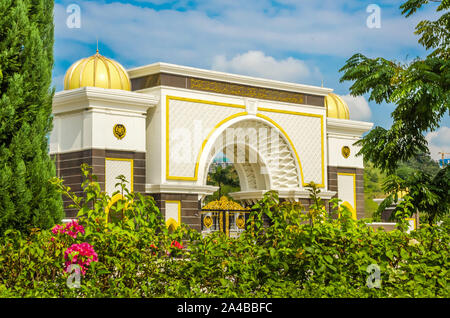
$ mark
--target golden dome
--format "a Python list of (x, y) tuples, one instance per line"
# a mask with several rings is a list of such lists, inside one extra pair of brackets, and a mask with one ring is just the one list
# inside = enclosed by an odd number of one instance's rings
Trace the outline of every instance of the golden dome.
[(64, 89), (67, 90), (74, 89), (87, 86), (114, 89), (131, 90), (131, 84), (128, 75), (123, 66), (113, 60), (100, 55), (97, 50), (97, 53), (90, 57), (81, 59), (73, 64), (66, 72), (64, 80)]
[(349, 119), (349, 109), (347, 105), (343, 100), (342, 98), (335, 94), (331, 93), (329, 93), (325, 98), (325, 106), (327, 110), (327, 117), (342, 119)]

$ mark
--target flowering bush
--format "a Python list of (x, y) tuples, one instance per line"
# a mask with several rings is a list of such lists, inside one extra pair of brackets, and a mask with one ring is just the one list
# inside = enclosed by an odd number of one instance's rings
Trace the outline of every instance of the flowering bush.
[(150, 246), (152, 255), (156, 255), (156, 252), (157, 254), (158, 248), (153, 244), (151, 244)]
[(80, 233), (85, 235), (85, 231), (83, 226), (79, 224), (77, 220), (74, 220), (64, 225), (56, 225), (51, 229), (52, 233), (56, 235), (59, 234), (66, 234), (76, 239), (78, 234)]
[(173, 257), (177, 257), (180, 256), (181, 253), (183, 248), (184, 248), (182, 244), (175, 240), (173, 240), (170, 245), (170, 251), (166, 254)]
[[(86, 198), (83, 203), (73, 196), (79, 204), (79, 225), (84, 226), (84, 236), (59, 235), (64, 227), (56, 227), (51, 231), (34, 231), (27, 238), (17, 231), (8, 231), (0, 239), (0, 297), (225, 297), (423, 297), (449, 297), (449, 251), (450, 241), (449, 228), (445, 226), (425, 226), (408, 234), (400, 230), (389, 232), (369, 229), (364, 220), (354, 221), (345, 209), (340, 210), (336, 219), (323, 215), (321, 202), (317, 199), (311, 207), (320, 213), (305, 213), (305, 209), (297, 202), (279, 202), (276, 192), (268, 192), (253, 208), (246, 231), (238, 238), (230, 238), (219, 232), (204, 237), (196, 231), (186, 228), (183, 224), (170, 234), (163, 218), (151, 197), (140, 197), (136, 194), (126, 194), (131, 203), (118, 205), (125, 217), (116, 222), (105, 222), (104, 211), (108, 201), (98, 185), (89, 178), (85, 184)], [(64, 272), (72, 264), (77, 264), (85, 271), (79, 288), (70, 289), (66, 284), (67, 276)], [(367, 270), (372, 263), (380, 268), (381, 288), (370, 288), (367, 284), (370, 274)], [(263, 226), (263, 214), (269, 219), (270, 227)], [(53, 242), (49, 239), (56, 234), (59, 238)]]
[(66, 261), (65, 266), (66, 273), (70, 265), (75, 264), (80, 265), (81, 273), (84, 275), (88, 266), (89, 266), (91, 262), (98, 262), (98, 256), (91, 245), (88, 243), (82, 243), (80, 244), (74, 244), (70, 247), (64, 252), (64, 258)]
[(170, 247), (173, 248), (179, 249), (183, 249), (183, 245), (177, 241), (175, 240), (174, 239), (171, 243)]

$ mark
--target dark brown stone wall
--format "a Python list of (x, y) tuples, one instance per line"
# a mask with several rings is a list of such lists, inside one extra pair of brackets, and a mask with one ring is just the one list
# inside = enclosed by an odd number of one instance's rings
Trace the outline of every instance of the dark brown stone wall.
[[(55, 160), (57, 176), (63, 179), (66, 186), (70, 187), (72, 192), (78, 196), (83, 196), (81, 185), (83, 181), (81, 170), (81, 165), (84, 163), (92, 167), (92, 173), (97, 176), (99, 185), (103, 191), (105, 188), (105, 158), (114, 158), (133, 159), (133, 188), (134, 192), (145, 193), (145, 153), (113, 150), (97, 149), (90, 149), (85, 150), (51, 155)], [(69, 198), (63, 197), (64, 206), (67, 218), (75, 218), (78, 210), (68, 207), (72, 202)]]
[(331, 191), (336, 191), (337, 193), (335, 197), (339, 196), (338, 195), (338, 191), (337, 178), (338, 173), (351, 173), (356, 175), (355, 186), (356, 184), (356, 208), (357, 218), (360, 219), (365, 218), (364, 201), (364, 180), (363, 175), (365, 170), (360, 168), (356, 168), (338, 167), (328, 166), (328, 189)]
[[(70, 187), (72, 192), (77, 196), (83, 196), (81, 185), (83, 181), (80, 166), (84, 163), (92, 167), (92, 154), (91, 150), (82, 150), (84, 151), (79, 151), (67, 153), (56, 154), (52, 156), (55, 160), (57, 176), (63, 180), (64, 185)], [(72, 201), (63, 195), (63, 202), (66, 215), (67, 218), (75, 218), (78, 210), (70, 208), (68, 206), (73, 203)]]

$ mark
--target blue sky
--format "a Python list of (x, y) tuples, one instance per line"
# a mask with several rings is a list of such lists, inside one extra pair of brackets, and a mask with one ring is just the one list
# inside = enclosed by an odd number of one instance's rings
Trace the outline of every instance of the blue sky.
[[(414, 57), (427, 55), (425, 51), (419, 44), (413, 30), (420, 20), (436, 18), (432, 6), (407, 19), (400, 14), (399, 6), (404, 1), (390, 0), (369, 1), (361, 0), (240, 0), (179, 0), (91, 1), (55, 0), (55, 55), (54, 84), (57, 91), (62, 90), (64, 73), (78, 59), (95, 54), (97, 36), (101, 54), (116, 60), (127, 68), (154, 63), (158, 61), (319, 86), (323, 81), (325, 87), (333, 88), (337, 94), (344, 96), (350, 108), (351, 119), (368, 121), (387, 128), (392, 122), (390, 115), (395, 106), (385, 104), (379, 105), (367, 101), (367, 96), (356, 98), (348, 96), (351, 82), (339, 83), (339, 70), (350, 56), (359, 52), (371, 57), (381, 56), (403, 62), (411, 61)], [(450, 152), (450, 120), (447, 115), (438, 131), (428, 134), (432, 157), (437, 158), (437, 151)], [(68, 28), (66, 21), (70, 14), (66, 10), (71, 3), (80, 6), (81, 28)], [(365, 10), (371, 3), (380, 7), (380, 28), (368, 28), (367, 20), (371, 13)]]

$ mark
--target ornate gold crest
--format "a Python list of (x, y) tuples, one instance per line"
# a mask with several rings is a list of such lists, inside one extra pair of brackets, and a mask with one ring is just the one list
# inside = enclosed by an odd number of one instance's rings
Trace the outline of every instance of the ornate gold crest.
[(242, 215), (240, 215), (236, 220), (236, 224), (238, 228), (243, 229), (245, 225), (245, 217)]
[(115, 124), (113, 128), (113, 133), (116, 138), (119, 139), (119, 140), (124, 138), (126, 134), (126, 129), (124, 125), (122, 124)]
[(348, 158), (350, 155), (350, 148), (348, 146), (344, 146), (343, 148), (342, 146), (342, 151), (341, 151), (344, 158)]
[(212, 226), (213, 222), (212, 218), (210, 218), (212, 217), (208, 215), (204, 217), (203, 222), (205, 226), (206, 227), (208, 228)]

